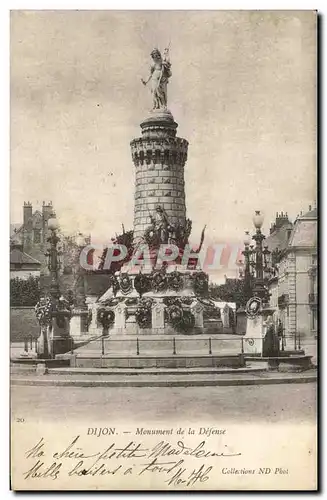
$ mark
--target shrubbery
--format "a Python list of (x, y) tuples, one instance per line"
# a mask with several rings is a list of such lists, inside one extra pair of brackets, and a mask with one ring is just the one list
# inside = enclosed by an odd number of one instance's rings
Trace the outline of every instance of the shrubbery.
[(40, 281), (38, 277), (31, 277), (26, 280), (21, 279), (17, 277), (10, 280), (10, 306), (35, 306), (38, 301), (40, 297)]

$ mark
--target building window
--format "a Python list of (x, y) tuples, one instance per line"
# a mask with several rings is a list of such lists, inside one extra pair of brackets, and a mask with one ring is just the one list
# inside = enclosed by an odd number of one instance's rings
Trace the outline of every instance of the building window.
[(34, 243), (40, 243), (41, 241), (41, 230), (39, 229), (34, 229)]
[(311, 316), (312, 330), (315, 331), (317, 330), (317, 310), (314, 308), (311, 312)]

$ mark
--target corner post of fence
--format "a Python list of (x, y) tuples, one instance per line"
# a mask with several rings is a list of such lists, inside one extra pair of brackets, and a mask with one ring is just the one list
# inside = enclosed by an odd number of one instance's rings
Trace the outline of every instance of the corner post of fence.
[(102, 355), (103, 357), (105, 353), (105, 351), (104, 336), (102, 335), (101, 339)]
[(176, 341), (174, 336), (173, 339), (173, 355), (176, 355)]
[(209, 355), (212, 355), (212, 342), (210, 337), (209, 340)]
[(140, 354), (139, 345), (139, 340), (137, 336), (136, 343), (136, 354), (138, 355)]

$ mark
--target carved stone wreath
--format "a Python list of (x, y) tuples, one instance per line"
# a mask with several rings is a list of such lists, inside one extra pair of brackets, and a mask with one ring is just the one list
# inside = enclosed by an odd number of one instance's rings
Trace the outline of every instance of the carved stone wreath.
[(115, 317), (114, 311), (103, 308), (99, 308), (97, 312), (97, 318), (98, 322), (102, 325), (103, 328), (109, 328), (110, 325), (113, 324)]
[(173, 327), (177, 328), (181, 321), (182, 321), (183, 315), (183, 308), (177, 305), (171, 305), (167, 307), (165, 311), (167, 322), (173, 326)]
[(121, 292), (124, 294), (128, 294), (132, 289), (132, 282), (128, 274), (126, 273), (122, 273), (120, 277), (119, 283)]
[(193, 288), (196, 295), (205, 295), (208, 291), (208, 275), (201, 271), (196, 273), (193, 276)]
[(174, 271), (174, 272), (168, 275), (168, 287), (171, 289), (175, 291), (179, 291), (180, 290), (183, 288), (183, 279), (181, 273), (177, 271)]
[(150, 299), (141, 299), (138, 305), (137, 309), (135, 313), (135, 318), (137, 323), (140, 328), (147, 328), (151, 326), (152, 308), (152, 306), (153, 300), (149, 298)]
[(167, 288), (167, 279), (166, 275), (164, 271), (156, 271), (152, 274), (151, 279), (151, 288), (156, 292), (161, 292), (166, 290)]
[(257, 316), (259, 313), (262, 307), (262, 302), (260, 298), (258, 297), (251, 297), (248, 301), (246, 305), (246, 313), (249, 318), (253, 318)]
[(144, 293), (148, 292), (151, 288), (151, 282), (148, 276), (145, 275), (141, 273), (140, 273), (135, 277), (134, 282), (134, 287), (137, 292), (142, 296)]

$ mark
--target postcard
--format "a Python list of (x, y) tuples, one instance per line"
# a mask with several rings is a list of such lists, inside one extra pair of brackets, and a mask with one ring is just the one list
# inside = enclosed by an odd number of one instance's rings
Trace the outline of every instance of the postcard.
[(11, 166), (10, 289), (11, 487), (15, 491), (139, 491), (247, 491), (317, 491), (317, 348), (318, 344), (317, 177), (317, 11), (196, 11), (12, 10), (10, 18), (10, 152)]

